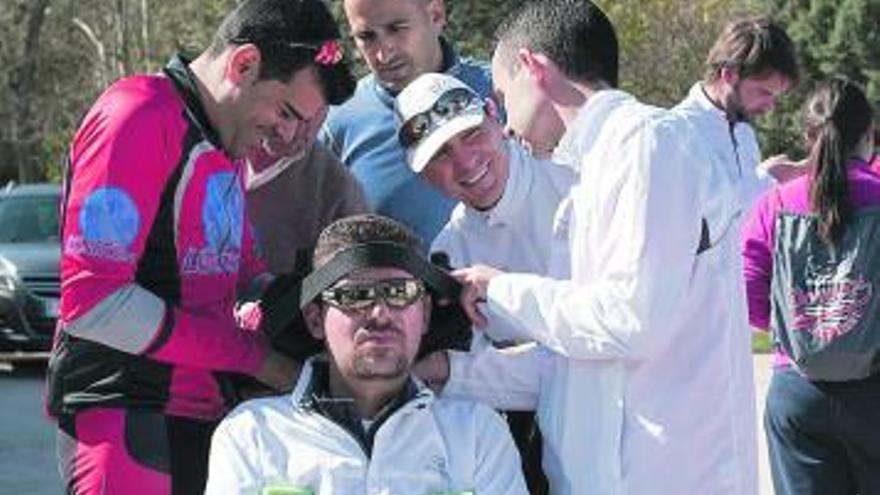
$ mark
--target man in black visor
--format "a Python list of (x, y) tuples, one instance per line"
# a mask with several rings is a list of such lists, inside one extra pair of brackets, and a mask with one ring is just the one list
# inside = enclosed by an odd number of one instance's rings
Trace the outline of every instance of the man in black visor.
[(425, 259), (419, 239), (400, 223), (377, 215), (359, 215), (338, 220), (321, 233), (314, 254), (315, 270), (301, 282), (300, 301), (309, 335), (323, 342), (326, 350), (306, 360), (293, 394), (250, 401), (239, 406), (218, 426), (212, 444), (207, 493), (270, 492), (276, 488), (287, 493), (467, 493), (496, 494), (527, 493), (519, 466), (519, 459), (505, 422), (488, 407), (474, 402), (439, 399), (409, 372), (428, 332), (435, 300), (451, 299), (458, 287), (452, 279)]

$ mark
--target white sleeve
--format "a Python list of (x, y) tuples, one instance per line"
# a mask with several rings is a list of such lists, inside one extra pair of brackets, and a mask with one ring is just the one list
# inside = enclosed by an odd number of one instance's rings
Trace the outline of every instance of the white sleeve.
[(554, 351), (573, 358), (592, 359), (643, 358), (675, 337), (670, 334), (682, 304), (686, 302), (701, 232), (700, 194), (701, 190), (700, 165), (704, 167), (710, 162), (696, 164), (701, 152), (685, 143), (679, 131), (646, 124), (625, 139), (614, 142), (604, 150), (592, 150), (584, 159), (593, 161), (593, 174), (572, 193), (576, 217), (573, 227), (570, 253), (573, 278), (579, 282), (559, 281), (526, 274), (503, 274), (491, 280), (488, 291), (489, 313), (515, 322), (535, 339)]
[(473, 492), (480, 495), (511, 495), (528, 494), (522, 472), (521, 463), (519, 455), (507, 425), (497, 413), (482, 405), (476, 404), (475, 410), (477, 438), (474, 480), (475, 484)]
[(472, 353), (448, 351), (450, 366), (450, 376), (441, 394), (445, 397), (483, 401), (496, 409), (509, 410), (533, 410), (537, 408), (542, 376), (552, 364), (549, 353), (536, 344), (524, 344), (513, 348), (499, 349), (489, 346)]
[(245, 442), (239, 438), (238, 431), (233, 417), (221, 422), (215, 431), (212, 437), (209, 459), (208, 476), (205, 495), (226, 495), (230, 494), (251, 495), (257, 495), (261, 488), (263, 480), (259, 469), (259, 462), (255, 452), (249, 450), (255, 448), (255, 442)]

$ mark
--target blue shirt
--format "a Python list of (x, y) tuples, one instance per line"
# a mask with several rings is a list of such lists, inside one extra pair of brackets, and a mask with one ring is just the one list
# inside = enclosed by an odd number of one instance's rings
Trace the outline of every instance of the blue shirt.
[[(395, 110), (395, 95), (379, 84), (374, 75), (370, 73), (359, 81), (354, 95), (343, 105), (331, 108), (320, 137), (351, 170), (363, 187), (368, 203), (374, 212), (399, 220), (415, 231), (425, 245), (429, 245), (445, 224), (456, 202), (412, 172), (407, 163), (405, 154), (397, 139), (398, 119)], [(492, 96), (491, 73), (487, 64), (459, 58), (449, 43), (442, 39), (445, 73), (459, 79), (485, 98)]]

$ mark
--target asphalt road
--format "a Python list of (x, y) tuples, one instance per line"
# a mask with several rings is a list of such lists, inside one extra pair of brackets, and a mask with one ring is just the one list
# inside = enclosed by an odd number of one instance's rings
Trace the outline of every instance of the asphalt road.
[(54, 430), (43, 412), (43, 377), (42, 366), (33, 364), (10, 371), (8, 364), (0, 362), (0, 494), (56, 495), (63, 492), (55, 461), (54, 444)]
[[(0, 361), (0, 433), (0, 495), (26, 494), (31, 495), (55, 495), (63, 492), (55, 463), (54, 446), (54, 430), (43, 412), (43, 374), (39, 366), (11, 371)], [(768, 356), (755, 356), (755, 372), (759, 425), (769, 378), (770, 366)], [(766, 459), (766, 449), (762, 430), (759, 434), (760, 478), (760, 495), (773, 495)]]

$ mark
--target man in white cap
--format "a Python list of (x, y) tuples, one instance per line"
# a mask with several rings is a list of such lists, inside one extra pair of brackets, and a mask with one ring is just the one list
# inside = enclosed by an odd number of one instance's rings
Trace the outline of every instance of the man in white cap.
[[(398, 135), (411, 169), (449, 196), (460, 201), (447, 224), (432, 244), (431, 252), (446, 252), (453, 267), (461, 267), (476, 263), (489, 263), (512, 270), (566, 276), (568, 269), (553, 262), (559, 255), (556, 249), (565, 247), (566, 242), (554, 243), (554, 236), (563, 234), (554, 220), (558, 205), (576, 179), (574, 169), (532, 157), (518, 144), (505, 136), (491, 100), (484, 100), (459, 80), (444, 74), (426, 73), (414, 80), (397, 96), (397, 110), (401, 123)], [(489, 336), (509, 338), (514, 335), (494, 335), (490, 329)]]
[[(402, 123), (398, 135), (410, 167), (438, 189), (461, 202), (454, 208), (449, 221), (434, 241), (430, 250), (447, 253), (452, 267), (463, 267), (478, 263), (486, 263), (512, 270), (566, 278), (568, 273), (566, 230), (554, 220), (558, 205), (576, 179), (575, 169), (534, 158), (517, 143), (506, 137), (490, 100), (484, 101), (472, 90), (455, 78), (443, 74), (427, 73), (414, 80), (397, 96), (397, 111)], [(521, 452), (530, 492), (534, 494), (546, 493), (546, 482), (541, 471), (540, 441), (533, 423), (533, 414), (508, 411), (508, 420)], [(530, 340), (498, 318), (483, 334), (498, 343)], [(485, 349), (488, 339), (476, 339), (474, 352)], [(520, 347), (503, 352), (522, 352), (525, 348)]]

